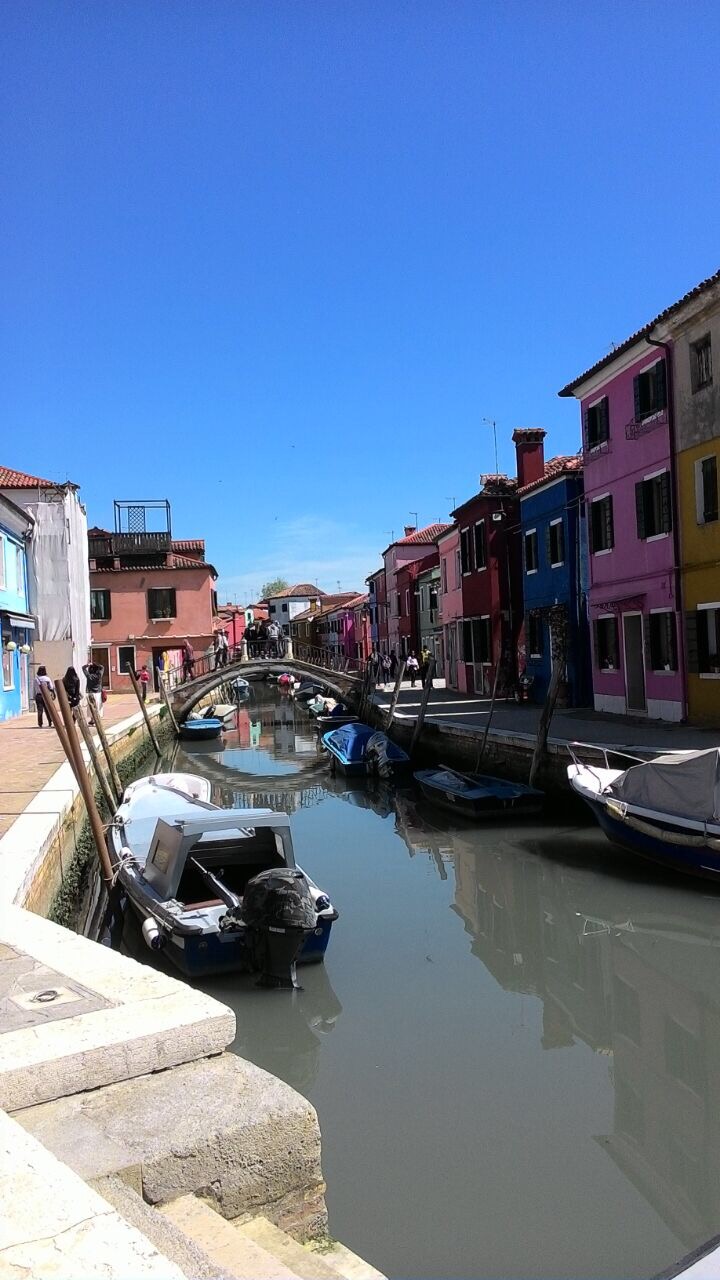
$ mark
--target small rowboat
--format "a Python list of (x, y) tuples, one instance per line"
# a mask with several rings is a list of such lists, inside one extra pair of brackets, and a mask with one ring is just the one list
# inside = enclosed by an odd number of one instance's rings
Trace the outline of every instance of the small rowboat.
[(432, 803), (474, 819), (491, 819), (499, 817), (533, 815), (541, 810), (544, 797), (543, 792), (522, 784), (508, 781), (489, 775), (466, 775), (444, 766), (436, 769), (418, 771), (413, 775), (424, 795)]
[(350, 724), (358, 723), (358, 717), (350, 712), (339, 715), (319, 715), (315, 718), (319, 733), (323, 734), (339, 727)]
[(206, 718), (200, 717), (196, 719), (186, 719), (179, 727), (179, 736), (186, 741), (201, 741), (220, 738), (223, 728), (223, 721), (216, 718)]

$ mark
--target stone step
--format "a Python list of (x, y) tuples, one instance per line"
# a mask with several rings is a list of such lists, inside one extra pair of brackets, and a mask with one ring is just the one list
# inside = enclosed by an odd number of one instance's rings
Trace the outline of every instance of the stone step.
[(330, 1240), (309, 1243), (305, 1247), (309, 1250), (320, 1255), (324, 1261), (332, 1267), (336, 1273), (345, 1280), (387, 1280), (384, 1275), (369, 1263), (338, 1241)]
[(276, 1257), (248, 1236), (243, 1236), (237, 1227), (217, 1213), (210, 1205), (192, 1195), (185, 1195), (162, 1206), (159, 1211), (192, 1241), (223, 1271), (239, 1280), (305, 1280), (304, 1276), (292, 1270)]
[(339, 1273), (325, 1256), (299, 1243), (264, 1217), (260, 1216), (243, 1223), (232, 1224), (237, 1235), (263, 1248), (304, 1280), (339, 1280)]

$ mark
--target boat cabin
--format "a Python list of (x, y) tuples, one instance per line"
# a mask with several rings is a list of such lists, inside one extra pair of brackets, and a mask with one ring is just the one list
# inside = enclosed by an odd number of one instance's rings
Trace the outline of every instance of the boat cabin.
[(248, 881), (262, 871), (282, 867), (296, 867), (288, 816), (274, 812), (234, 809), (205, 813), (199, 818), (168, 817), (157, 819), (143, 875), (160, 899), (178, 901), (188, 909), (223, 904), (225, 899), (214, 895), (213, 878), (221, 882), (221, 887), (240, 899)]

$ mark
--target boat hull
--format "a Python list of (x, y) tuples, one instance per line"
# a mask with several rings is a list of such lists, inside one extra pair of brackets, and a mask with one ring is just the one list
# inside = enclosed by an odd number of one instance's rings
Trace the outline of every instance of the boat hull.
[(199, 719), (195, 721), (187, 721), (180, 725), (179, 730), (180, 738), (185, 741), (204, 741), (217, 739), (222, 735), (223, 723), (219, 720), (205, 720)]
[(446, 810), (451, 811), (473, 820), (488, 820), (505, 819), (511, 816), (516, 817), (537, 815), (542, 809), (542, 801), (534, 800), (503, 803), (495, 799), (467, 797), (457, 793), (442, 790), (423, 783), (419, 783), (422, 794), (429, 802)]
[(643, 831), (639, 831), (627, 825), (625, 821), (612, 815), (604, 804), (583, 796), (607, 839), (625, 851), (671, 871), (720, 883), (720, 854), (707, 846), (688, 846), (655, 837)]

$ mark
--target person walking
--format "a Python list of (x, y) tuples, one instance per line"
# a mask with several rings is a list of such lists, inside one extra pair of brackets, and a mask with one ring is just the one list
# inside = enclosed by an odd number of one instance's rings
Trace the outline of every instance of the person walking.
[(386, 653), (384, 653), (381, 659), (382, 679), (383, 687), (385, 687), (388, 682), (392, 683), (392, 665), (390, 656)]
[(55, 701), (56, 695), (52, 680), (47, 674), (46, 667), (43, 665), (38, 668), (35, 678), (34, 685), (34, 693), (36, 705), (38, 722), (38, 727), (43, 727), (43, 716), (47, 717), (47, 727), (50, 727), (51, 722), (43, 696), (43, 691)]
[[(102, 717), (103, 698), (102, 695), (102, 684), (104, 672), (104, 667), (100, 664), (91, 661), (90, 663), (84, 664), (82, 669), (86, 679), (86, 696), (93, 699), (98, 710), (98, 714)], [(88, 721), (92, 726), (93, 722), (91, 717)]]
[(63, 678), (63, 683), (74, 720), (77, 719), (78, 710), (81, 700), (81, 686), (80, 679), (74, 667), (69, 666)]
[(426, 684), (431, 655), (427, 646), (423, 645), (420, 655), (420, 672), (421, 682), (423, 686)]
[(394, 647), (390, 653), (390, 677), (393, 682), (396, 677), (398, 666), (398, 660)]
[(415, 684), (419, 673), (419, 663), (417, 658), (412, 651), (406, 660), (406, 670), (409, 676), (411, 688), (415, 688)]
[(183, 680), (186, 681), (192, 678), (194, 670), (195, 657), (193, 647), (187, 638), (184, 643), (183, 651), (182, 666)]
[(136, 676), (141, 690), (143, 703), (146, 703), (147, 699), (148, 688), (150, 680), (150, 675), (147, 664), (143, 664)]

